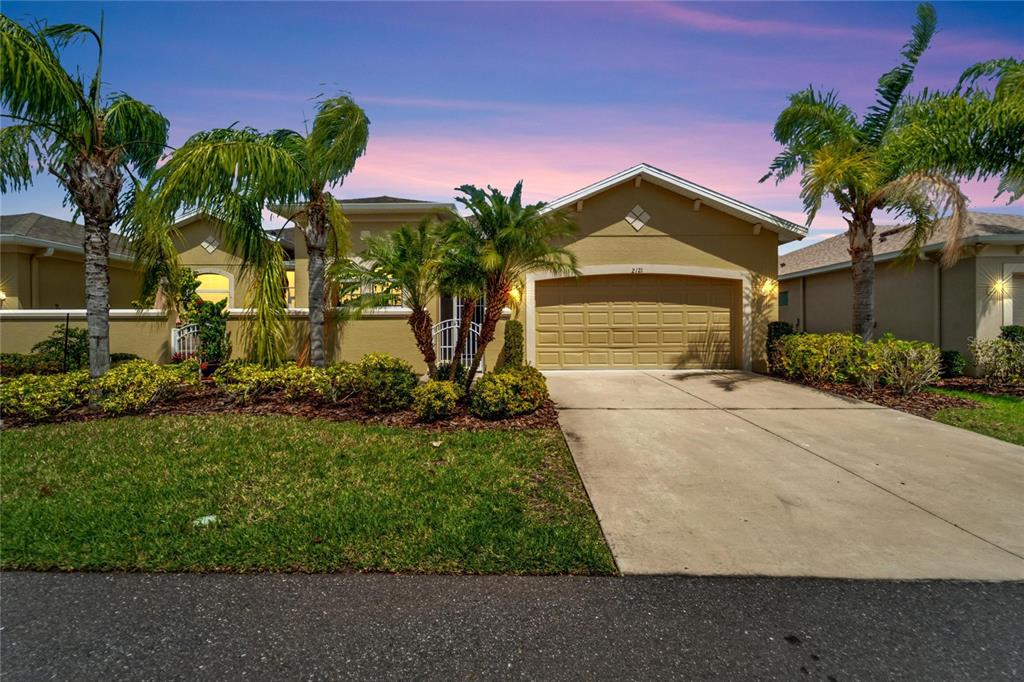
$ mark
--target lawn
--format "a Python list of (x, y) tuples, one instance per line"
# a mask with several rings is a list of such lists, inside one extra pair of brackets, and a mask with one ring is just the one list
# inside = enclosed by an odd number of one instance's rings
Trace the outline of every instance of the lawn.
[(943, 389), (931, 389), (936, 392), (959, 397), (980, 403), (981, 407), (975, 409), (967, 408), (953, 408), (941, 410), (934, 415), (935, 420), (1020, 445), (1024, 445), (1024, 399), (1008, 396), (989, 396), (963, 391)]
[(562, 438), (558, 430), (449, 432), (442, 433), (289, 417), (227, 415), (132, 417), (5, 430), (0, 436), (0, 511), (4, 525), (0, 540), (0, 564), (3, 568), (186, 571), (342, 571), (346, 570), (477, 573), (612, 573), (615, 566)]

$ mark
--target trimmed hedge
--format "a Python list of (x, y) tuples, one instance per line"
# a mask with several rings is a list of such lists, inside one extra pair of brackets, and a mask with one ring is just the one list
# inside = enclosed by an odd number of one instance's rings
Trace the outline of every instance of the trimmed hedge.
[(420, 421), (427, 422), (432, 422), (448, 418), (454, 414), (459, 400), (462, 395), (461, 386), (450, 381), (438, 381), (432, 380), (416, 387), (413, 392), (413, 409)]
[(382, 413), (397, 411), (409, 407), (413, 399), (413, 391), (419, 383), (417, 376), (408, 362), (382, 353), (372, 353), (363, 357), (359, 364), (359, 387), (364, 406), (368, 411)]
[(537, 410), (549, 396), (544, 376), (533, 367), (526, 366), (521, 368), (503, 370), (483, 375), (475, 383), (470, 394), (470, 412), (476, 416), (486, 419), (501, 419), (531, 413)]
[(505, 322), (502, 355), (502, 368), (520, 368), (524, 366), (524, 359), (525, 355), (524, 344), (524, 330), (522, 322), (511, 319)]

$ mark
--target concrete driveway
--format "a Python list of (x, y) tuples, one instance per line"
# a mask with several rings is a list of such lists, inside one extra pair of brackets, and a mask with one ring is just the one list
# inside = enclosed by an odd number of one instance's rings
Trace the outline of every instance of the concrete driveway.
[(910, 415), (744, 372), (609, 371), (546, 373), (566, 438), (620, 569), (627, 574), (770, 575), (905, 579), (941, 578), (1024, 581), (1024, 448)]

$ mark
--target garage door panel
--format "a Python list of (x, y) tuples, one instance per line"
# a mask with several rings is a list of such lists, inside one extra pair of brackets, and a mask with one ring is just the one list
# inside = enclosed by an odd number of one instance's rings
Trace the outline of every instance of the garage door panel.
[(739, 283), (720, 280), (670, 276), (626, 275), (620, 276), (599, 276), (539, 282), (536, 289), (537, 363), (541, 369), (575, 368), (732, 367), (735, 356), (733, 345), (737, 336), (732, 326), (738, 304)]

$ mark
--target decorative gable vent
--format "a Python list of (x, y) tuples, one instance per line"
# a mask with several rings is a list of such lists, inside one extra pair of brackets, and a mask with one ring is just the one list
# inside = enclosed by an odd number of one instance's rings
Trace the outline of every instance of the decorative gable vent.
[(639, 231), (646, 226), (651, 216), (638, 204), (627, 215), (625, 219), (626, 221), (634, 230)]
[(203, 241), (201, 245), (207, 252), (212, 254), (219, 246), (219, 240), (212, 236), (210, 236)]

